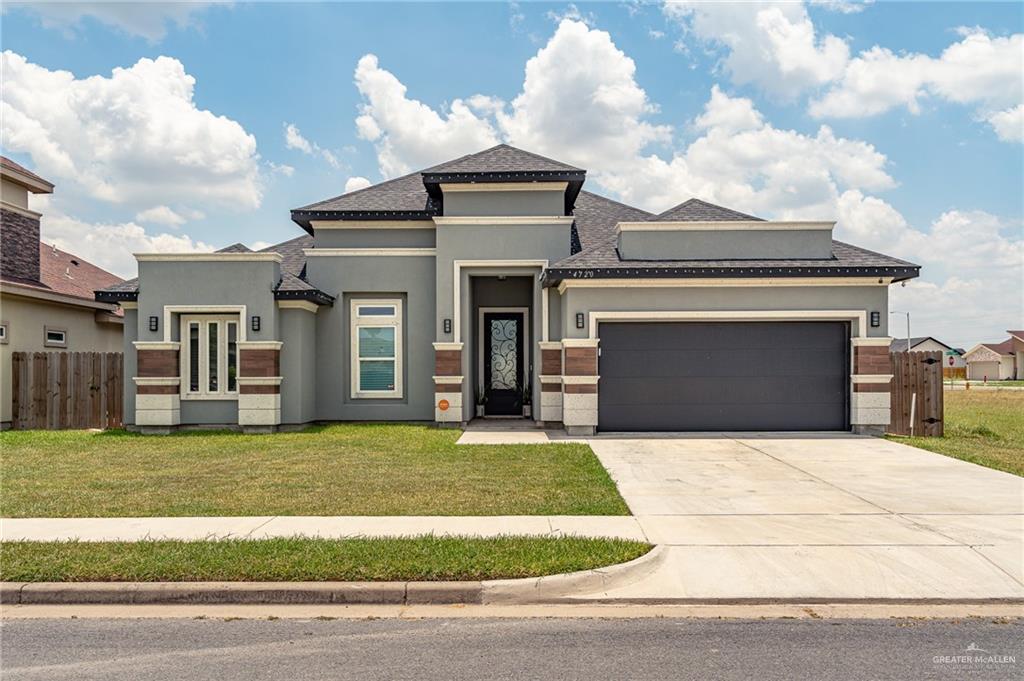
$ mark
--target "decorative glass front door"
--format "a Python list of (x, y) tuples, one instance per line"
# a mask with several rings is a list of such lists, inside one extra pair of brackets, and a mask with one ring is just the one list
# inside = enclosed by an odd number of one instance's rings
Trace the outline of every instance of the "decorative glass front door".
[(523, 381), (523, 313), (506, 312), (485, 313), (482, 334), (483, 347), (485, 410), (485, 415), (522, 415)]

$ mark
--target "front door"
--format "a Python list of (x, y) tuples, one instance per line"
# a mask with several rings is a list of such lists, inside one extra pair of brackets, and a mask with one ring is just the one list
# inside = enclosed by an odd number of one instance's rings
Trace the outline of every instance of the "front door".
[(495, 312), (484, 314), (484, 322), (482, 331), (485, 408), (485, 416), (522, 416), (522, 387), (524, 383), (523, 350), (524, 346), (523, 329), (523, 314), (516, 312)]

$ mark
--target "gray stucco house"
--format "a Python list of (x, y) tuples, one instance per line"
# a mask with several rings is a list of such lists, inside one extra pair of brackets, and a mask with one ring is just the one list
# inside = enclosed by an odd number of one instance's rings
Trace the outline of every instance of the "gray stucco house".
[(833, 240), (833, 222), (771, 222), (691, 198), (658, 216), (582, 190), (587, 171), (502, 144), (399, 178), (293, 210), (291, 218), (306, 234), (255, 253), (240, 244), (209, 254), (138, 254), (139, 278), (95, 293), (99, 301), (119, 303), (125, 310), (125, 421), (145, 431), (225, 423), (258, 430), (291, 427), (317, 421), (430, 421), (457, 425), (476, 417), (528, 417), (569, 431), (840, 430), (876, 432), (889, 421), (888, 285), (918, 276), (919, 266)]

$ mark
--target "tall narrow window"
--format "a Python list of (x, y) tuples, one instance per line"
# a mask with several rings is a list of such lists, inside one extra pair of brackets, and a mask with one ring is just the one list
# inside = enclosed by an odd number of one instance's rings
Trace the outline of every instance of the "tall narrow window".
[(401, 300), (360, 300), (352, 300), (351, 309), (352, 397), (361, 399), (403, 397), (402, 372), (403, 356), (401, 348), (402, 318)]
[(190, 315), (182, 318), (182, 376), (187, 375), (188, 379), (182, 391), (182, 397), (201, 398), (214, 398), (234, 397), (237, 393), (239, 322), (237, 317), (224, 317), (208, 315)]
[(227, 321), (227, 389), (230, 393), (236, 391), (237, 365), (237, 322)]

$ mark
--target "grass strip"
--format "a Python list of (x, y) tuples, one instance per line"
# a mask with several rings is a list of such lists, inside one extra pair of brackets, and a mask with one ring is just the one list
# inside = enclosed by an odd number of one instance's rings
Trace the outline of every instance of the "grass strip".
[(605, 538), (504, 536), (495, 538), (425, 536), (396, 538), (366, 538), (335, 540), (297, 537), (257, 540), (98, 542), (0, 542), (0, 580), (12, 582), (94, 582), (285, 581), (420, 581), (475, 580), (534, 577), (601, 567), (633, 560), (649, 551), (652, 546), (639, 542)]

